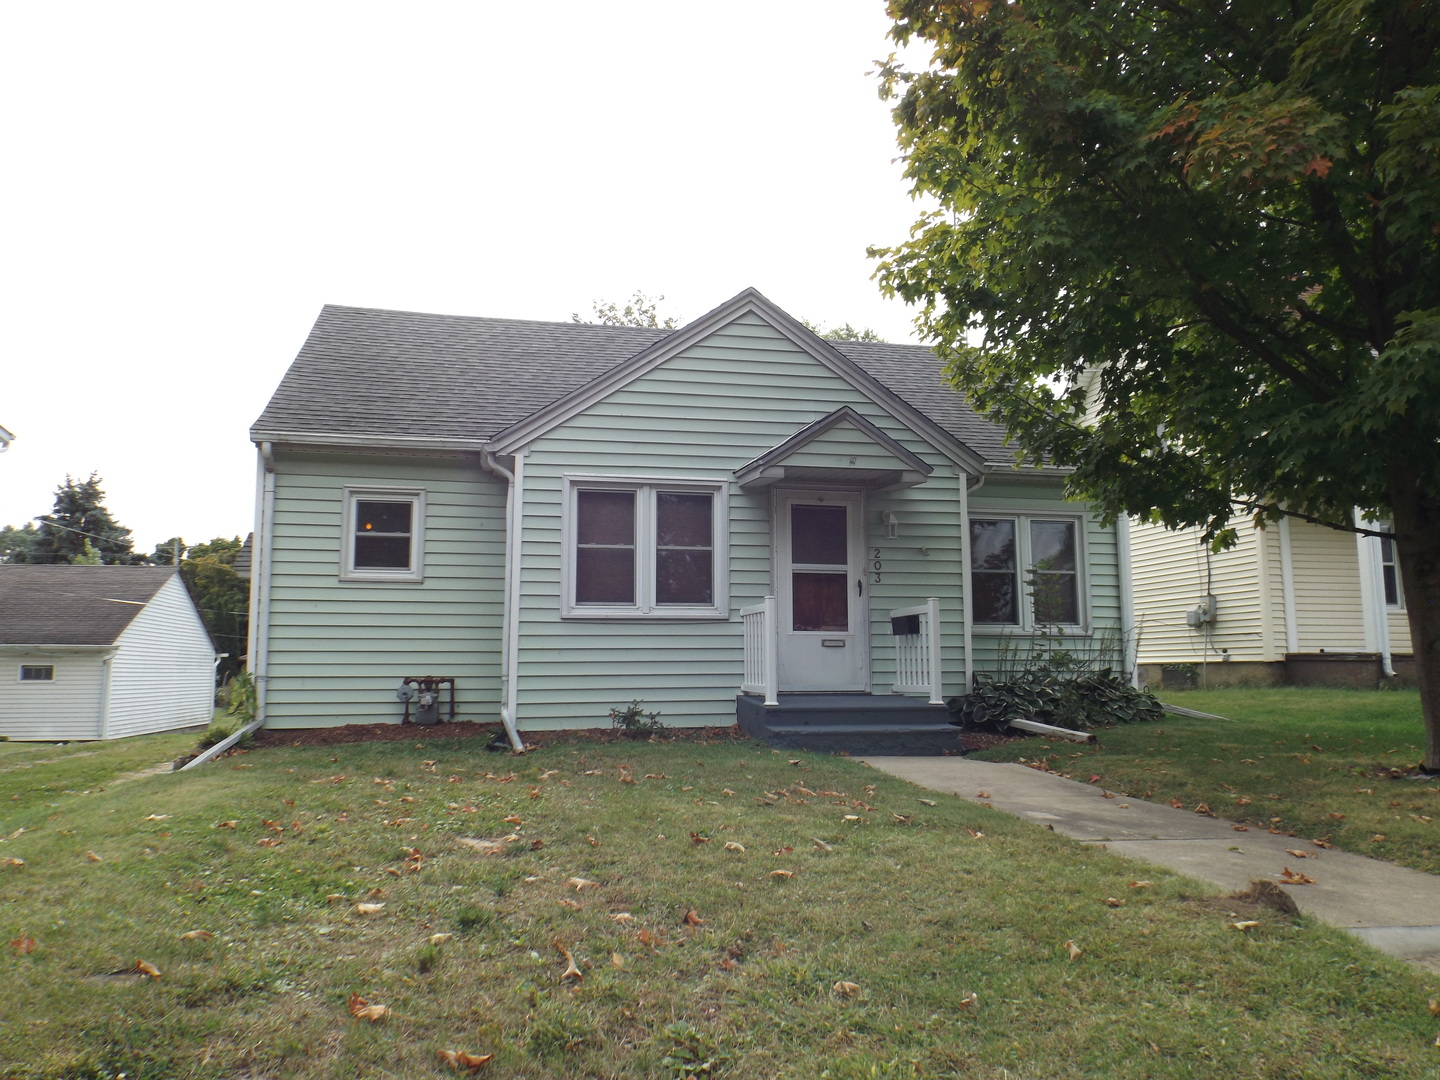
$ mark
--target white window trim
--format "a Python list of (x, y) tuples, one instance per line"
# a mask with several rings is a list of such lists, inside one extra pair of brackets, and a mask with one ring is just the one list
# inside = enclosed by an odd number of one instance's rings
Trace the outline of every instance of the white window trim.
[[(729, 619), (728, 507), (729, 483), (727, 479), (643, 475), (567, 474), (563, 478), (563, 495), (561, 525), (561, 616), (565, 619), (718, 620)], [(636, 556), (638, 561), (636, 576), (637, 603), (630, 605), (580, 605), (575, 602), (576, 519), (577, 491), (594, 490), (649, 492), (649, 497), (637, 498)], [(653, 494), (657, 491), (711, 494), (713, 498), (713, 604), (701, 606), (658, 606), (653, 603), (655, 560)]]
[[(418, 583), (424, 580), (425, 523), (426, 519), (426, 490), (421, 488), (355, 487), (346, 486), (343, 490), (341, 527), (342, 531), (339, 576), (341, 581)], [(405, 568), (391, 568), (355, 567), (355, 509), (357, 501), (411, 502), (412, 508), (411, 564)]]
[[(1032, 521), (1063, 521), (1073, 523), (1075, 528), (1077, 568), (1077, 602), (1079, 623), (1045, 623), (1044, 627), (1080, 634), (1090, 634), (1090, 591), (1087, 537), (1088, 518), (1082, 513), (1049, 510), (1044, 508), (996, 511), (971, 507), (969, 525), (977, 521), (1009, 521), (1015, 524), (1019, 611), (1020, 623), (982, 623), (972, 619), (972, 634), (986, 636), (1001, 636), (1018, 632), (1034, 633), (1039, 629), (1034, 618), (1033, 590), (1027, 582), (1027, 570), (1031, 567), (1029, 526)], [(972, 591), (973, 571), (967, 564), (965, 588)], [(966, 536), (967, 561), (972, 556), (971, 538)]]
[[(56, 681), (55, 664), (39, 664), (27, 662), (22, 662), (17, 667), (17, 682), (26, 685), (50, 685)], [(50, 668), (50, 677), (46, 679), (24, 679), (23, 674), (25, 668), (46, 668)]]
[[(1377, 579), (1381, 590), (1382, 599), (1387, 612), (1405, 612), (1405, 598), (1397, 549), (1392, 535), (1390, 542), (1392, 560), (1390, 564), (1394, 569), (1397, 601), (1392, 605), (1384, 595), (1384, 569), (1383, 538), (1374, 537), (1374, 547)], [(1393, 525), (1385, 520), (1374, 525), (1378, 530), (1393, 534)]]

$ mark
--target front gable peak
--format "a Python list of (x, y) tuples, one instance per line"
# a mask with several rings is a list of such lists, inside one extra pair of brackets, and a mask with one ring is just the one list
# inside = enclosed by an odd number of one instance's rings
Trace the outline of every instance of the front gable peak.
[(806, 426), (734, 472), (741, 490), (763, 489), (780, 483), (857, 485), (872, 490), (892, 490), (922, 484), (934, 468), (847, 405)]

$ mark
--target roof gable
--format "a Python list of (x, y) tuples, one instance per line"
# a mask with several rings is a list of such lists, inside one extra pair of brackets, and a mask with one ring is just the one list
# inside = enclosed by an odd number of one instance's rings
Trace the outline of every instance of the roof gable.
[(761, 488), (784, 482), (847, 482), (884, 491), (923, 483), (934, 468), (846, 405), (809, 425), (734, 471), (741, 489)]
[(50, 564), (0, 564), (0, 645), (44, 645), (101, 646), (113, 644), (136, 616), (178, 571), (171, 567)]
[(500, 453), (511, 453), (690, 348), (727, 325), (753, 315), (932, 444), (945, 455), (976, 474), (983, 469), (983, 458), (958, 438), (895, 394), (868, 372), (750, 287), (735, 297), (682, 328), (652, 343), (629, 359), (507, 429), (496, 434), (491, 448)]

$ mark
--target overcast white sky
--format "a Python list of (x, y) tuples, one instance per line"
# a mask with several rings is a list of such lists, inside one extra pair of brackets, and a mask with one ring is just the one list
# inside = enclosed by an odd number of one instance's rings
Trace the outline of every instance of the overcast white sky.
[(829, 325), (848, 321), (908, 341), (911, 312), (879, 296), (865, 246), (902, 241), (918, 213), (899, 174), (892, 124), (869, 71), (892, 49), (882, 0), (732, 0), (724, 4), (646, 2), (288, 3), (17, 3), (0, 6), (0, 149), (6, 162), (0, 253), (0, 422), (18, 438), (0, 460), (0, 525), (48, 512), (62, 478), (100, 472), (112, 514), (134, 532), (138, 551), (178, 533), (192, 543), (252, 528), (255, 454), (247, 433), (325, 302), (458, 314), (562, 320), (600, 300), (664, 294), (663, 312), (692, 319), (751, 284), (793, 314)]

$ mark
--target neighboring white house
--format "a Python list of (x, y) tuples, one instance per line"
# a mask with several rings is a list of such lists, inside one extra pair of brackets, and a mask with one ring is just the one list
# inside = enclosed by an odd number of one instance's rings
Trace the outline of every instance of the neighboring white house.
[(15, 436), (1, 425), (0, 428), (0, 454), (9, 449), (10, 443), (14, 441)]
[(1286, 519), (1263, 530), (1241, 529), (1234, 548), (1213, 554), (1196, 527), (1172, 531), (1131, 521), (1129, 529), (1140, 676), (1152, 689), (1248, 683), (1338, 684), (1373, 687), (1397, 674), (1408, 678), (1412, 669), (1411, 643), (1394, 546), (1390, 541)]
[(0, 564), (0, 734), (12, 740), (49, 741), (111, 739), (208, 723), (213, 713), (215, 654), (213, 643), (175, 568), (93, 565)]

